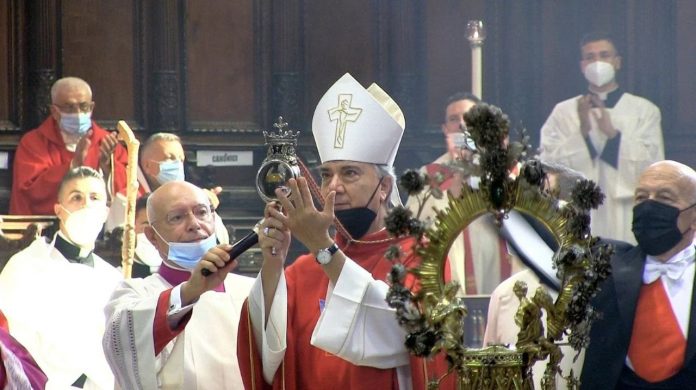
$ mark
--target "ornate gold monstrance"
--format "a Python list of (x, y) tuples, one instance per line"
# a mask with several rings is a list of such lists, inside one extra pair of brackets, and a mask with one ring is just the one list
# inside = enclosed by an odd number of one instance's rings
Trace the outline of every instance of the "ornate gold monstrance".
[[(556, 374), (561, 374), (570, 389), (580, 385), (573, 372), (562, 375), (558, 364), (563, 356), (559, 346), (564, 336), (568, 336), (568, 343), (577, 350), (587, 344), (590, 323), (596, 316), (589, 303), (600, 282), (608, 276), (611, 248), (589, 234), (589, 210), (601, 204), (603, 196), (594, 183), (588, 180), (578, 182), (568, 202), (559, 202), (551, 192), (542, 188), (546, 176), (537, 160), (524, 161), (525, 147), (518, 144), (505, 145), (510, 121), (497, 107), (479, 104), (465, 115), (468, 135), (475, 141), (479, 154), (481, 183), (479, 189), (465, 188), (458, 198), (449, 197), (448, 209), (438, 212), (432, 226), (425, 226), (405, 208), (393, 208), (386, 220), (388, 230), (395, 235), (412, 235), (417, 237), (416, 251), (423, 258), (419, 268), (406, 270), (397, 261), (390, 275), (391, 286), (387, 301), (396, 309), (399, 321), (408, 332), (406, 344), (413, 354), (424, 357), (444, 352), (450, 364), (450, 374), (457, 375), (460, 389), (533, 389), (531, 368), (537, 360), (549, 359), (542, 383), (544, 389), (556, 389)], [(463, 229), (480, 216), (490, 212), (500, 224), (511, 210), (522, 212), (542, 223), (555, 238), (560, 247), (554, 257), (554, 265), (561, 283), (560, 295), (554, 302), (546, 290), (540, 288), (528, 298), (525, 284), (521, 282), (515, 285), (515, 292), (520, 301), (520, 307), (514, 319), (521, 329), (514, 349), (498, 345), (475, 350), (464, 345), (464, 319), (468, 310), (457, 294), (459, 287), (457, 282), (444, 283), (444, 267), (450, 246)], [(426, 178), (416, 171), (406, 171), (399, 183), (412, 195), (422, 192)], [(420, 291), (411, 291), (403, 286), (406, 272), (414, 274), (420, 281)], [(518, 177), (511, 177), (509, 167), (517, 164), (522, 166)], [(433, 379), (428, 387), (437, 389), (438, 379)], [(546, 312), (546, 323), (541, 323), (542, 311)], [(425, 196), (443, 196), (434, 192)]]

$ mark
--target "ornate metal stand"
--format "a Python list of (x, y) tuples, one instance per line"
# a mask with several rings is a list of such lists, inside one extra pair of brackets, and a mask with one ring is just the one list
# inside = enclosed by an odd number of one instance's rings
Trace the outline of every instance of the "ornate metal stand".
[[(590, 324), (596, 315), (588, 303), (600, 281), (607, 277), (610, 271), (608, 264), (612, 249), (591, 236), (589, 230), (589, 210), (600, 205), (604, 197), (592, 181), (582, 181), (577, 184), (569, 202), (561, 203), (547, 190), (541, 189), (546, 175), (536, 160), (523, 161), (526, 147), (514, 144), (506, 148), (503, 141), (508, 134), (509, 120), (497, 107), (480, 104), (465, 115), (465, 121), (480, 154), (481, 182), (479, 190), (465, 188), (459, 198), (450, 197), (448, 209), (438, 212), (432, 226), (425, 226), (405, 208), (394, 208), (387, 218), (387, 229), (394, 235), (410, 234), (417, 237), (416, 251), (423, 258), (419, 268), (407, 270), (397, 262), (390, 275), (391, 287), (387, 300), (396, 309), (399, 321), (408, 333), (406, 345), (416, 355), (425, 357), (444, 351), (451, 364), (451, 374), (457, 374), (460, 389), (533, 389), (531, 368), (538, 360), (549, 359), (542, 383), (543, 389), (555, 389), (557, 373), (564, 377), (569, 388), (577, 388), (579, 383), (572, 373), (561, 373), (559, 365), (563, 355), (558, 344), (567, 335), (569, 344), (577, 350), (587, 344)], [(520, 307), (514, 319), (520, 330), (515, 350), (500, 345), (477, 349), (466, 348), (463, 341), (463, 321), (468, 309), (456, 295), (459, 287), (457, 282), (444, 283), (445, 260), (453, 240), (476, 218), (486, 213), (492, 213), (500, 224), (512, 209), (528, 214), (543, 224), (555, 237), (560, 247), (553, 260), (563, 286), (555, 303), (545, 289), (540, 288), (528, 297), (526, 284), (519, 282), (515, 286), (515, 292), (520, 301)], [(401, 184), (411, 194), (420, 192), (426, 179), (413, 170), (401, 177)], [(420, 282), (420, 291), (409, 291), (402, 283), (407, 272), (416, 275)], [(520, 175), (511, 178), (509, 167), (521, 163)], [(431, 381), (430, 388), (437, 388), (438, 379)], [(546, 313), (546, 323), (542, 322), (542, 311)]]

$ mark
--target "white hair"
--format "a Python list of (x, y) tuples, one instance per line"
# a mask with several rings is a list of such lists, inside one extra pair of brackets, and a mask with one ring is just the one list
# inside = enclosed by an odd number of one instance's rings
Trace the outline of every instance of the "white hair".
[(87, 91), (88, 95), (91, 101), (92, 96), (92, 92), (91, 88), (87, 82), (80, 78), (76, 77), (65, 77), (56, 81), (52, 86), (50, 91), (52, 103), (55, 104), (59, 91), (64, 88), (81, 88)]
[(394, 172), (394, 167), (387, 165), (379, 165), (375, 164), (376, 169), (380, 179), (387, 176), (391, 178), (391, 184), (389, 192), (387, 196), (389, 200), (388, 204), (388, 208), (390, 208), (403, 205), (402, 204), (400, 196), (398, 189), (396, 176)]

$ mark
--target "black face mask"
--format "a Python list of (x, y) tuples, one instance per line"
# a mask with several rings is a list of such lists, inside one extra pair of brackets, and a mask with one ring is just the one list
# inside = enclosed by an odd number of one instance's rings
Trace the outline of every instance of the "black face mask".
[(677, 224), (677, 220), (681, 212), (688, 210), (696, 205), (696, 203), (682, 210), (672, 206), (652, 200), (646, 200), (633, 207), (633, 215), (632, 230), (639, 245), (644, 252), (649, 255), (656, 256), (667, 252), (679, 243), (686, 232), (682, 233), (679, 229)]
[(370, 203), (380, 186), (383, 178), (381, 178), (377, 186), (373, 192), (365, 207), (352, 208), (343, 210), (335, 210), (335, 216), (351, 237), (347, 237), (350, 239), (360, 239), (366, 234), (377, 215), (375, 212), (367, 207)]

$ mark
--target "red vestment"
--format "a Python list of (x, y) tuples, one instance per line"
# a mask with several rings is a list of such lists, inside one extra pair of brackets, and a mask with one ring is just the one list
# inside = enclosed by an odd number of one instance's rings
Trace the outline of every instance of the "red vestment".
[[(287, 347), (282, 364), (276, 372), (272, 385), (268, 385), (263, 378), (260, 355), (254, 338), (248, 311), (248, 299), (243, 307), (239, 326), (237, 345), (239, 364), (246, 389), (366, 389), (381, 390), (398, 389), (396, 369), (382, 369), (355, 365), (311, 345), (310, 340), (319, 319), (330, 281), (313, 255), (308, 254), (301, 256), (285, 270), (287, 290)], [(337, 235), (336, 241), (346, 256), (368, 271), (375, 280), (385, 280), (393, 264), (383, 256), (391, 244), (398, 244), (403, 252), (402, 262), (408, 269), (417, 266), (420, 259), (412, 254), (413, 238), (398, 239), (369, 244), (353, 243), (349, 245)], [(411, 357), (411, 367), (414, 389), (425, 389), (425, 376), (432, 379), (442, 376), (447, 371), (447, 365), (443, 358), (428, 361)], [(385, 230), (362, 238), (367, 241), (379, 241), (389, 237)], [(447, 386), (453, 388), (454, 377), (450, 374)], [(413, 284), (413, 277), (409, 275), (411, 279), (406, 281), (407, 286)], [(396, 325), (396, 315), (393, 324), (385, 324), (386, 328)]]
[[(10, 214), (21, 215), (55, 215), (53, 207), (57, 200), (58, 187), (63, 177), (69, 169), (74, 153), (67, 150), (57, 123), (52, 117), (48, 117), (39, 127), (26, 133), (22, 138), (17, 148), (14, 159), (12, 192), (10, 202)], [(99, 170), (99, 151), (101, 142), (109, 133), (93, 121), (91, 142), (83, 165)], [(126, 186), (127, 150), (119, 144), (114, 151), (114, 187), (117, 192), (122, 192)]]

